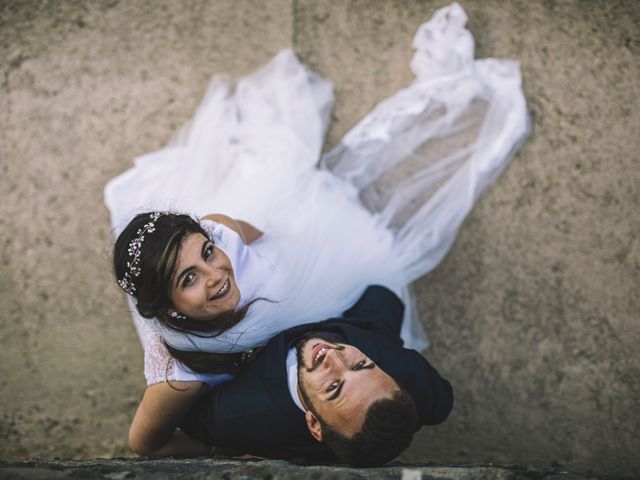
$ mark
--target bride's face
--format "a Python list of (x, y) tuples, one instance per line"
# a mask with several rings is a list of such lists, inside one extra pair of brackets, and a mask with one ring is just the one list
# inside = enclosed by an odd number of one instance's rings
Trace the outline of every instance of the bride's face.
[(170, 295), (175, 308), (178, 312), (191, 318), (204, 320), (213, 318), (221, 313), (235, 309), (240, 301), (240, 292), (236, 284), (232, 266), (226, 254), (218, 248), (206, 237), (199, 233), (195, 233), (187, 236), (182, 242), (177, 263), (170, 290)]

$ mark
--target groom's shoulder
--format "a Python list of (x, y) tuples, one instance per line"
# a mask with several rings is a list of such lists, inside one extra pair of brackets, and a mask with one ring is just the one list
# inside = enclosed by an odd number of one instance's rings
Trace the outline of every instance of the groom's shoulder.
[(400, 336), (400, 329), (404, 315), (405, 308), (403, 302), (394, 292), (387, 288), (379, 285), (370, 285), (364, 292), (356, 303), (350, 308), (344, 312), (342, 316), (344, 321), (364, 329), (383, 336), (395, 343), (401, 343)]
[(364, 308), (370, 308), (383, 307), (397, 310), (403, 313), (404, 309), (404, 305), (400, 298), (389, 288), (379, 285), (369, 285), (365, 290), (359, 299), (354, 305), (344, 312), (344, 315), (358, 311)]

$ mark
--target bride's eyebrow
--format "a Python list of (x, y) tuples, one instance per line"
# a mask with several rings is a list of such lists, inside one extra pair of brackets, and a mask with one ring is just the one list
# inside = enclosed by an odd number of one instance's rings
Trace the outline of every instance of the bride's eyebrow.
[[(176, 287), (180, 285), (181, 280), (187, 273), (195, 268), (195, 266), (190, 266), (185, 269), (177, 276), (176, 281), (175, 283)], [(201, 257), (205, 258), (204, 257), (205, 251), (209, 243), (213, 243), (208, 239), (206, 239), (203, 243), (201, 250)]]

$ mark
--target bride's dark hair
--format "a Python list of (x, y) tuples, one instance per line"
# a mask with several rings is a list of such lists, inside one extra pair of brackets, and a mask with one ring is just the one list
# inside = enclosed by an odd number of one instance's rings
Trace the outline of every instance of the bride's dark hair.
[[(212, 337), (237, 324), (246, 314), (254, 300), (245, 304), (238, 309), (222, 313), (211, 319), (199, 320), (184, 317), (176, 319), (168, 313), (174, 307), (170, 296), (171, 286), (182, 242), (188, 235), (198, 233), (210, 237), (201, 225), (189, 215), (173, 213), (163, 213), (154, 220), (151, 218), (153, 211), (137, 215), (118, 236), (113, 251), (113, 272), (119, 284), (125, 278), (133, 283), (134, 290), (131, 294), (135, 297), (137, 311), (145, 318), (156, 318), (167, 327), (180, 332), (185, 332), (204, 337)], [(166, 345), (172, 355), (198, 373), (212, 373), (229, 372), (238, 368), (240, 364), (241, 354), (224, 354), (184, 351)], [(138, 276), (132, 276), (130, 265), (132, 258), (130, 254), (131, 242), (138, 238), (150, 221), (154, 223), (153, 230), (145, 232), (139, 251), (138, 263), (135, 267), (139, 269)]]

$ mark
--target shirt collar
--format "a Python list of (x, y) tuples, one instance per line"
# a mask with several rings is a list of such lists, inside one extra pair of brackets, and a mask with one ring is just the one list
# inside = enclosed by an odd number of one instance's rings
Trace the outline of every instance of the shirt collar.
[(286, 367), (289, 393), (293, 401), (302, 412), (306, 412), (299, 397), (298, 388), (298, 364), (296, 348), (294, 346), (289, 349), (286, 360)]

